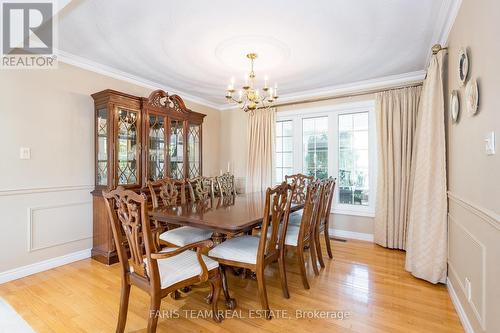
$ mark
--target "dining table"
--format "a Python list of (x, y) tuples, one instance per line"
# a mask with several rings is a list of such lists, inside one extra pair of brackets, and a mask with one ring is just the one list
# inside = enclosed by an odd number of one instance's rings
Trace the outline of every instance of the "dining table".
[[(261, 225), (263, 221), (266, 198), (266, 191), (215, 197), (211, 196), (203, 200), (164, 207), (153, 208), (148, 212), (151, 219), (162, 223), (175, 225), (196, 227), (213, 231), (212, 238), (214, 245), (219, 244), (226, 239), (242, 233), (249, 233), (255, 228)], [(224, 267), (221, 265), (222, 285), (222, 290), (226, 300), (226, 305), (228, 309), (234, 309), (236, 305), (236, 300), (229, 295), (227, 280)], [(290, 211), (294, 212), (303, 208), (304, 204), (292, 204)], [(208, 303), (211, 299), (211, 293), (205, 298)], [(241, 271), (233, 270), (236, 275), (240, 275)], [(255, 279), (254, 274), (250, 274), (249, 277)], [(245, 271), (242, 277), (247, 275)]]
[[(219, 244), (226, 238), (238, 234), (250, 232), (261, 224), (263, 220), (266, 196), (266, 191), (216, 197), (209, 197), (203, 200), (165, 207), (154, 208), (149, 211), (150, 218), (159, 222), (176, 225), (196, 227), (213, 231), (212, 238), (215, 245)], [(303, 204), (291, 204), (291, 212), (297, 211), (303, 208)]]

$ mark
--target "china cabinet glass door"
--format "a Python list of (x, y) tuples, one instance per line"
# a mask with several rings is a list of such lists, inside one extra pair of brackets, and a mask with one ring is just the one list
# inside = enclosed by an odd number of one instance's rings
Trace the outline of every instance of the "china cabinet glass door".
[(108, 153), (107, 149), (108, 139), (108, 111), (105, 107), (101, 109), (97, 110), (96, 135), (97, 136), (96, 145), (96, 185), (101, 185), (106, 186), (108, 182)]
[(138, 150), (138, 143), (139, 134), (138, 111), (123, 109), (118, 109), (117, 134), (117, 173), (118, 185), (134, 185), (139, 184), (139, 173)]
[(170, 171), (170, 177), (176, 179), (184, 179), (184, 132), (183, 121), (171, 119), (170, 123), (170, 136), (169, 149)]
[(188, 131), (188, 177), (193, 178), (201, 176), (201, 168), (200, 139), (201, 134), (200, 127), (202, 126), (195, 124), (189, 124)]
[(165, 138), (165, 129), (166, 117), (152, 114), (150, 114), (149, 117), (148, 156), (148, 180), (157, 180), (165, 177)]

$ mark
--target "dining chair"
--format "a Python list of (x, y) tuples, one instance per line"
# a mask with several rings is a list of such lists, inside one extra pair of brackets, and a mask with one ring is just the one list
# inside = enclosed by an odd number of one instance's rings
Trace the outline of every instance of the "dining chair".
[[(175, 180), (168, 178), (167, 178), (156, 181), (151, 181), (147, 183), (152, 198), (153, 208), (166, 207), (186, 203), (185, 188), (187, 183), (183, 180)], [(189, 226), (180, 226), (182, 227), (169, 228), (169, 230), (162, 232), (158, 237), (160, 242), (166, 245), (182, 246), (211, 238), (212, 232), (211, 231)]]
[(209, 199), (214, 197), (214, 179), (211, 177), (206, 177), (201, 176), (186, 180), (189, 188), (190, 200), (194, 202), (197, 201), (201, 201)]
[[(138, 194), (133, 191), (119, 187), (111, 191), (103, 191), (106, 206), (121, 267), (121, 296), (118, 320), (116, 332), (123, 332), (125, 328), (131, 286), (133, 285), (147, 292), (150, 296), (150, 307), (147, 332), (155, 332), (159, 315), (161, 299), (181, 288), (208, 281), (211, 287), (211, 297), (208, 301), (212, 306), (212, 314), (214, 321), (218, 322), (222, 321), (217, 304), (221, 286), (221, 281), (218, 262), (201, 254), (213, 245), (212, 241), (201, 241), (178, 248), (167, 248), (157, 252), (153, 245), (153, 236), (151, 231), (147, 205), (147, 198), (145, 194)], [(126, 240), (130, 254), (130, 262), (125, 245)]]
[[(264, 271), (266, 266), (276, 261), (278, 261), (281, 282), (283, 294), (286, 295), (286, 279), (284, 262), (280, 256), (280, 252), (284, 245), (284, 235), (290, 210), (293, 186), (284, 182), (282, 184), (272, 188), (268, 188), (265, 195), (265, 203), (263, 215), (262, 230), (260, 236), (245, 235), (231, 238), (214, 247), (208, 254), (208, 256), (218, 261), (220, 265), (221, 274), (224, 292), (227, 293), (227, 281), (225, 273), (225, 266), (230, 266), (250, 270), (256, 273), (256, 278), (258, 287), (258, 291), (261, 303), (266, 319), (271, 319), (271, 314), (269, 306), (266, 288)], [(270, 238), (266, 237), (269, 229), (270, 231)], [(225, 295), (227, 300), (230, 295)]]
[[(295, 251), (299, 266), (303, 285), (305, 289), (310, 289), (307, 276), (304, 253), (306, 249), (310, 249), (311, 262), (315, 275), (319, 275), (319, 271), (317, 265), (316, 246), (314, 234), (317, 224), (321, 199), (321, 195), (324, 187), (319, 181), (308, 183), (307, 192), (304, 201), (303, 213), (301, 217), (302, 222), (298, 225), (288, 225), (284, 242), (283, 250), (280, 254), (282, 262), (285, 260), (286, 253), (289, 249)], [(286, 286), (286, 293), (285, 297), (289, 298), (288, 286)], [(286, 277), (284, 280), (287, 281)]]
[(229, 173), (225, 173), (223, 174), (215, 177), (216, 179), (216, 190), (217, 194), (221, 196), (225, 196), (236, 195), (235, 182), (234, 176)]
[[(304, 204), (306, 196), (306, 190), (308, 185), (314, 181), (314, 176), (307, 176), (303, 174), (298, 173), (298, 174), (289, 175), (285, 175), (285, 181), (288, 183), (295, 184), (295, 192), (292, 196), (292, 204)], [(295, 225), (297, 226), (301, 224), (303, 210), (300, 210), (290, 214), (289, 225)]]
[(292, 204), (304, 204), (306, 196), (306, 190), (308, 185), (314, 181), (314, 177), (298, 173), (298, 174), (289, 175), (285, 175), (285, 181), (295, 185), (295, 191), (292, 196)]
[(323, 186), (323, 190), (321, 196), (321, 202), (319, 210), (318, 219), (316, 229), (314, 233), (318, 259), (321, 267), (324, 268), (325, 266), (323, 259), (321, 246), (320, 239), (320, 234), (323, 232), (328, 255), (331, 260), (333, 256), (331, 248), (329, 230), (329, 223), (331, 212), (331, 207), (333, 199), (336, 182), (336, 178), (330, 177), (322, 182)]
[[(182, 181), (179, 181), (168, 178), (164, 178), (156, 181), (148, 181), (147, 185), (149, 190), (149, 195), (150, 199), (149, 203), (151, 208), (157, 207), (161, 205), (166, 206), (173, 202), (185, 202), (185, 187)], [(160, 241), (160, 235), (170, 228), (175, 228), (175, 225), (165, 225), (155, 220), (151, 220), (153, 226), (152, 231), (155, 242), (155, 248), (157, 249), (161, 248)]]

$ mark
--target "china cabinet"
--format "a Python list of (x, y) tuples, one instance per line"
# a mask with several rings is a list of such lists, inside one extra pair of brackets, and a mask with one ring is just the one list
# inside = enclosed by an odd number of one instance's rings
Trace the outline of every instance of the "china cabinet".
[(95, 189), (93, 193), (93, 239), (92, 258), (110, 265), (118, 260), (101, 191), (111, 189), (121, 186), (138, 191), (148, 192), (147, 181), (153, 181), (167, 177), (178, 179), (192, 178), (201, 176), (202, 164), (202, 123), (205, 115), (191, 110), (186, 107), (181, 97), (169, 94), (161, 90), (154, 91), (149, 97), (139, 97), (108, 89), (91, 95), (94, 100), (95, 128)]

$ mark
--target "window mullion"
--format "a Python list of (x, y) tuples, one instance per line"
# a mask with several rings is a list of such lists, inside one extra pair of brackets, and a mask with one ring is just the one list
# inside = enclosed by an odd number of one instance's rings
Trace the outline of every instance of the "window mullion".
[(294, 149), (293, 159), (294, 161), (294, 173), (298, 173), (302, 172), (303, 168), (303, 158), (302, 135), (302, 117), (296, 116), (294, 120), (293, 126), (294, 125), (293, 131), (294, 139), (293, 137)]

